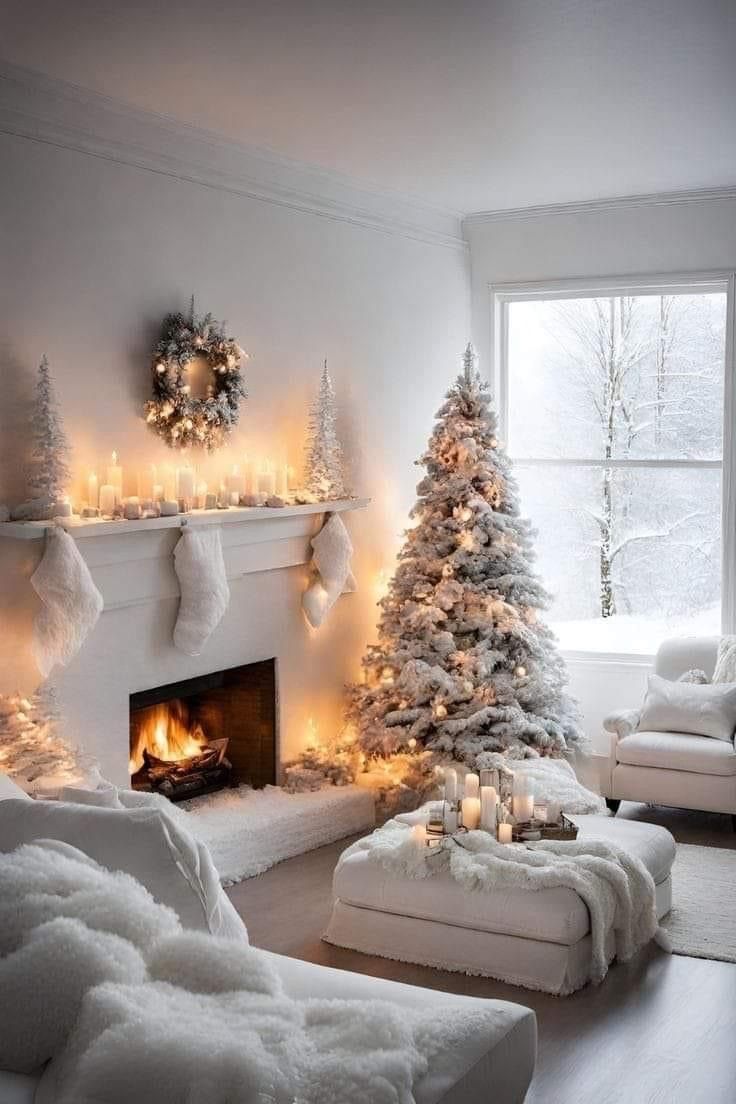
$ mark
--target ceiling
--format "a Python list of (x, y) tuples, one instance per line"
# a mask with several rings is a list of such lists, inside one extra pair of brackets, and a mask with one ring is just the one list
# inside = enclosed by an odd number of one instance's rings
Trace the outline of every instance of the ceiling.
[(226, 136), (461, 213), (736, 184), (736, 0), (209, 0), (0, 0), (0, 54), (7, 60)]

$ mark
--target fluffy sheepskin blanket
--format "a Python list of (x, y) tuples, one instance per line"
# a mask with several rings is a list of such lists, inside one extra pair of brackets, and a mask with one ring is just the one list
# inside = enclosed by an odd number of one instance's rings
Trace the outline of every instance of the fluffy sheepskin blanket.
[(142, 886), (126, 874), (108, 872), (70, 846), (44, 840), (0, 857), (0, 1068), (27, 1073), (49, 1060), (36, 1099), (61, 1104), (118, 1104), (154, 1100), (159, 1104), (346, 1104), (414, 1104), (413, 1086), (427, 1071), (429, 1057), (470, 1026), (491, 1027), (493, 1010), (457, 1014), (441, 1023), (382, 1001), (295, 1000), (287, 996), (266, 956), (247, 945), (183, 930), (173, 911), (156, 903)]
[(415, 878), (431, 877), (444, 870), (469, 891), (489, 893), (514, 889), (535, 891), (557, 887), (566, 887), (576, 891), (590, 912), (592, 946), (591, 981), (598, 984), (606, 976), (608, 965), (606, 946), (608, 932), (612, 929), (615, 939), (615, 957), (626, 962), (645, 944), (660, 933), (655, 906), (655, 887), (650, 873), (639, 859), (608, 843), (587, 838), (571, 842), (545, 841), (514, 847), (500, 844), (486, 832), (475, 831), (443, 841), (441, 847), (432, 849), (417, 845), (411, 837), (409, 824), (392, 820), (347, 850), (343, 857), (359, 851), (368, 851), (372, 859), (400, 877)]
[(551, 801), (559, 803), (563, 811), (570, 814), (607, 813), (604, 799), (580, 783), (571, 764), (565, 759), (546, 757), (518, 760), (507, 760), (504, 766), (516, 773), (523, 773), (533, 784), (533, 791), (536, 799), (543, 801)]

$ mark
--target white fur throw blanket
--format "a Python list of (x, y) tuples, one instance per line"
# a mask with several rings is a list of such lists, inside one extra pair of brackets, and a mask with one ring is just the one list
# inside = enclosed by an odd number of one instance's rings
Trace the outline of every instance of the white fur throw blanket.
[(590, 913), (592, 946), (591, 981), (599, 984), (607, 974), (606, 938), (610, 928), (614, 933), (616, 958), (626, 961), (659, 932), (655, 908), (655, 887), (650, 873), (639, 859), (608, 843), (585, 838), (572, 842), (543, 841), (524, 846), (500, 844), (487, 832), (473, 831), (443, 842), (442, 847), (430, 849), (412, 839), (409, 825), (392, 820), (347, 850), (343, 857), (358, 851), (368, 851), (373, 859), (398, 876), (410, 878), (429, 878), (441, 870), (448, 870), (453, 878), (468, 891), (490, 893), (513, 889), (536, 891), (564, 886), (575, 891), (585, 903)]
[(0, 1069), (29, 1073), (50, 1059), (35, 1100), (57, 1104), (120, 1104), (153, 1100), (161, 1104), (347, 1104), (414, 1104), (413, 1085), (427, 1072), (429, 1056), (471, 1026), (491, 1029), (493, 1009), (462, 1013), (438, 1023), (430, 1008), (425, 1017), (382, 1001), (295, 1000), (284, 994), (279, 978), (266, 956), (245, 944), (182, 930), (174, 912), (156, 903), (142, 886), (126, 874), (108, 872), (71, 846), (42, 840), (0, 858)]

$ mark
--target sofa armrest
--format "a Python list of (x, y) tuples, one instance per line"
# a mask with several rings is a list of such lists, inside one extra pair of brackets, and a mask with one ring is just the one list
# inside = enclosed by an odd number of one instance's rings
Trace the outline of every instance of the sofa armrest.
[(614, 712), (605, 717), (603, 723), (605, 729), (610, 733), (615, 735), (618, 739), (622, 739), (636, 730), (640, 720), (641, 714), (639, 710), (631, 709)]

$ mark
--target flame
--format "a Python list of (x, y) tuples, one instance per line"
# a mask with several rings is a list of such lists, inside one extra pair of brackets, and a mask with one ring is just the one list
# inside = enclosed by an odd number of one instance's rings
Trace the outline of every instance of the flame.
[(191, 724), (186, 706), (179, 699), (148, 708), (138, 731), (130, 759), (130, 773), (134, 775), (143, 765), (143, 750), (147, 750), (158, 759), (174, 762), (198, 755), (207, 740), (200, 724)]

